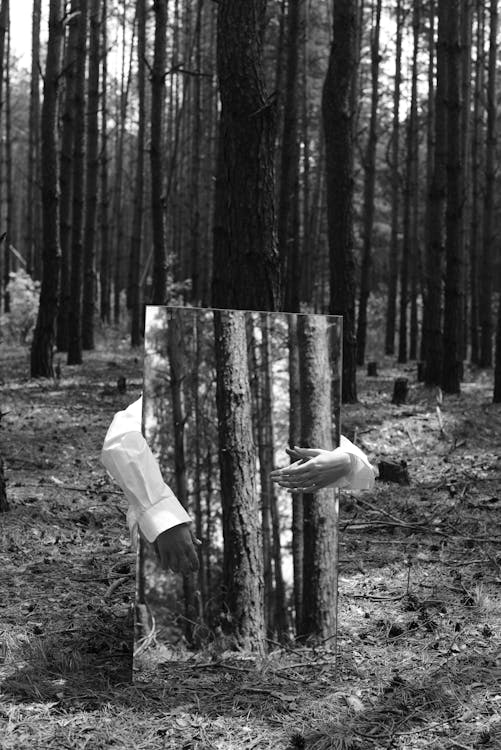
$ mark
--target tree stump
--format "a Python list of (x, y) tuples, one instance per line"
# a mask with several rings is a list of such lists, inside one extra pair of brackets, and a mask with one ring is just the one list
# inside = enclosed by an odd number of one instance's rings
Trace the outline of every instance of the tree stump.
[(402, 485), (410, 485), (410, 480), (407, 468), (407, 464), (403, 459), (399, 463), (395, 462), (383, 461), (379, 462), (378, 469), (379, 474), (378, 479), (381, 481), (396, 483)]
[(394, 383), (394, 389), (393, 394), (392, 403), (398, 405), (406, 402), (408, 391), (408, 378), (397, 378)]
[(0, 513), (6, 512), (10, 510), (10, 507), (7, 499), (6, 482), (4, 472), (4, 465), (3, 460), (0, 455)]
[(367, 376), (370, 377), (377, 377), (378, 375), (377, 366), (378, 368), (378, 363), (373, 361), (372, 362), (368, 362), (367, 371)]

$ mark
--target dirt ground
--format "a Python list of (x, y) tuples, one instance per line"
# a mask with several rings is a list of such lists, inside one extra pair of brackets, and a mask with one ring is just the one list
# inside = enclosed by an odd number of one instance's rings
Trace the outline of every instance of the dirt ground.
[[(0, 453), (5, 463), (10, 511), (0, 516), (0, 747), (4, 750), (132, 748), (186, 750), (320, 750), (501, 748), (501, 406), (492, 404), (492, 374), (467, 372), (461, 397), (444, 397), (416, 383), (415, 367), (395, 369), (386, 363), (376, 378), (359, 377), (359, 404), (343, 408), (343, 431), (367, 451), (373, 461), (406, 461), (410, 485), (378, 482), (374, 492), (342, 496), (339, 634), (337, 660), (329, 642), (318, 648), (273, 647), (265, 658), (227, 652), (214, 643), (198, 654), (174, 648), (147, 682), (131, 682), (132, 613), (135, 561), (129, 545), (122, 497), (99, 463), (100, 446), (112, 415), (141, 393), (142, 355), (117, 346), (115, 351), (88, 353), (82, 367), (62, 367), (60, 380), (30, 381), (27, 351), (4, 348), (0, 358)], [(390, 404), (395, 377), (409, 378), (409, 397), (401, 407)], [(117, 391), (118, 377), (126, 377), (127, 391)]]

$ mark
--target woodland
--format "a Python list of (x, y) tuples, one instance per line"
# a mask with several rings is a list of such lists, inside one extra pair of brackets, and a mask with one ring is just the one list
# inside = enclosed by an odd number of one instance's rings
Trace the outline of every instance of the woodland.
[[(498, 141), (499, 0), (25, 0), (32, 27), (29, 65), (19, 62), (12, 44), (11, 0), (0, 0), (0, 745), (4, 748), (135, 748), (335, 750), (501, 747), (500, 580), (501, 335)], [(153, 550), (130, 548), (123, 495), (99, 463), (99, 450), (112, 415), (152, 388), (146, 323), (152, 307), (213, 316), (214, 350), (194, 323), (189, 338), (166, 331), (164, 393), (170, 393), (171, 446), (147, 433), (161, 464), (175, 466), (169, 481), (193, 518), (199, 545), (200, 573), (181, 577), (155, 570), (148, 603), (135, 570), (152, 570)], [(379, 480), (370, 492), (276, 493), (268, 478), (280, 444), (333, 447), (341, 429), (379, 468)], [(342, 315), (334, 361), (327, 353), (321, 326)], [(198, 411), (211, 395), (216, 400), (207, 412)]]

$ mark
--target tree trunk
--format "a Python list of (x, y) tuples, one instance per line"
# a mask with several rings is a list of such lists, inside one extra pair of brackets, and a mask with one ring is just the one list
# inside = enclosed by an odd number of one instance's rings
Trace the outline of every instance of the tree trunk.
[(433, 177), (428, 197), (429, 204), (427, 214), (429, 222), (427, 233), (426, 268), (426, 308), (427, 312), (423, 334), (427, 341), (426, 352), (426, 363), (424, 377), (426, 385), (440, 385), (443, 342), (442, 335), (442, 286), (446, 193), (447, 103), (446, 32), (447, 28), (448, 4), (442, 0), (438, 1), (437, 77), (435, 103), (435, 145)]
[(479, 311), (480, 323), (480, 367), (488, 367), (492, 366), (492, 336), (493, 332), (492, 315), (492, 297), (493, 257), (495, 237), (494, 220), (494, 202), (496, 191), (495, 185), (496, 169), (496, 148), (497, 140), (496, 127), (497, 107), (496, 76), (498, 13), (498, 0), (491, 0), (490, 7), (490, 34), (487, 97), (487, 120), (485, 170), (486, 168), (485, 183), (483, 241), (483, 248), (480, 279), (480, 307)]
[(406, 169), (404, 193), (403, 222), (403, 240), (400, 279), (400, 305), (398, 362), (403, 363), (407, 362), (408, 354), (408, 329), (407, 320), (409, 296), (409, 270), (417, 249), (412, 243), (412, 215), (413, 205), (418, 201), (416, 179), (417, 157), (417, 84), (420, 16), (419, 4), (415, 3), (413, 14), (413, 48), (412, 71), (411, 104), (407, 129), (407, 140)]
[[(308, 582), (303, 591), (303, 616), (301, 636), (322, 640), (335, 637), (337, 621), (337, 510), (332, 489), (319, 490), (314, 496), (304, 495), (304, 580)], [(328, 326), (326, 318), (301, 314), (298, 318), (298, 338), (300, 353), (302, 447), (332, 448), (331, 373), (328, 342)]]
[(129, 268), (129, 300), (131, 315), (131, 346), (136, 347), (140, 345), (141, 341), (142, 318), (141, 313), (141, 289), (140, 285), (143, 224), (144, 218), (144, 160), (146, 117), (145, 74), (146, 42), (146, 0), (137, 0), (137, 18), (138, 28), (137, 51), (137, 75), (139, 119), (137, 137), (137, 150), (136, 171), (134, 189), (134, 202), (132, 232), (130, 245)]
[(82, 281), (83, 259), (83, 233), (85, 209), (85, 92), (86, 61), (87, 55), (87, 24), (88, 0), (79, 0), (79, 13), (77, 20), (79, 31), (75, 78), (74, 112), (75, 118), (73, 152), (73, 184), (72, 209), (71, 254), (70, 292), (69, 314), (68, 319), (69, 331), (67, 365), (77, 365), (82, 363)]
[(217, 407), (219, 430), (219, 453), (223, 518), (224, 556), (224, 580), (225, 598), (228, 608), (228, 628), (241, 648), (262, 652), (265, 634), (263, 606), (263, 573), (260, 549), (259, 510), (255, 479), (256, 457), (251, 428), (249, 376), (247, 361), (244, 313), (232, 311), (214, 311), (217, 382)]
[(103, 0), (101, 25), (102, 31), (101, 51), (102, 56), (101, 111), (101, 169), (100, 221), (101, 241), (100, 274), (100, 318), (103, 323), (111, 323), (111, 261), (112, 257), (110, 241), (109, 211), (110, 205), (109, 182), (108, 131), (108, 94), (107, 90), (108, 82), (108, 20), (107, 16), (108, 0)]
[(201, 74), (202, 70), (202, 34), (203, 12), (203, 0), (197, 0), (195, 28), (195, 64), (196, 74), (193, 83), (193, 129), (191, 171), (191, 181), (193, 194), (192, 201), (191, 248), (191, 259), (192, 303), (196, 305), (203, 304), (203, 286), (202, 255), (201, 238), (201, 173), (204, 130), (202, 124)]
[[(1, 0), (0, 11), (0, 125), (1, 125), (4, 106), (4, 89), (5, 73), (8, 63), (8, 61), (6, 66), (6, 39), (8, 34), (9, 20), (9, 0)], [(10, 280), (10, 250), (6, 235), (3, 238), (3, 263), (0, 262), (0, 266), (2, 277), (0, 281), (3, 295), (4, 309), (6, 313), (10, 313), (10, 306), (9, 295), (7, 291), (7, 286)], [(0, 184), (5, 181), (0, 178)]]
[(276, 236), (274, 199), (275, 104), (266, 93), (262, 57), (262, 41), (266, 4), (265, 0), (248, 0), (244, 3), (236, 3), (231, 0), (222, 0), (218, 5), (218, 29), (217, 60), (221, 102), (218, 164), (216, 186), (212, 303), (216, 307), (230, 307), (244, 309), (276, 310), (279, 303), (279, 267)]
[(400, 146), (400, 104), (402, 73), (402, 39), (403, 25), (401, 0), (397, 0), (396, 13), (396, 45), (395, 68), (393, 98), (393, 117), (391, 151), (392, 155), (391, 170), (391, 233), (388, 275), (388, 294), (385, 336), (385, 353), (393, 356), (395, 349), (395, 342), (398, 274), (399, 240), (400, 197), (401, 185), (399, 168)]
[(484, 132), (483, 103), (485, 72), (485, 8), (483, 0), (477, 0), (476, 11), (477, 20), (474, 98), (471, 168), (472, 198), (469, 252), (470, 266), (469, 270), (470, 284), (470, 328), (471, 362), (476, 365), (480, 365), (479, 318), (479, 261), (482, 245), (482, 196), (483, 154), (482, 146)]
[[(300, 635), (303, 619), (303, 593), (304, 589), (303, 580), (304, 552), (304, 522), (303, 499), (302, 493), (292, 493), (292, 546), (294, 585), (294, 599), (295, 629), (296, 635)], [(297, 334), (297, 315), (289, 315), (288, 320), (289, 379), (289, 447), (293, 447), (301, 444), (301, 407), (299, 350)]]
[(154, 0), (155, 26), (154, 60), (151, 72), (152, 95), (151, 102), (151, 139), (150, 148), (151, 182), (151, 203), (153, 234), (153, 285), (151, 299), (152, 304), (165, 304), (167, 299), (167, 262), (165, 229), (164, 178), (165, 172), (163, 134), (166, 91), (165, 81), (167, 62), (167, 21), (168, 5), (167, 0)]
[(446, 265), (442, 374), (441, 387), (447, 393), (459, 393), (462, 374), (463, 330), (462, 322), (464, 317), (462, 228), (464, 207), (463, 194), (462, 148), (461, 129), (461, 55), (461, 0), (449, 0), (448, 5), (447, 53), (448, 85), (447, 107), (448, 111), (447, 144), (447, 191), (446, 234)]
[(49, 31), (41, 122), (42, 144), (41, 148), (43, 259), (43, 276), (37, 320), (31, 350), (31, 377), (49, 377), (53, 375), (53, 350), (55, 338), (55, 326), (58, 304), (58, 294), (61, 252), (59, 238), (57, 126), (57, 104), (61, 70), (61, 57), (64, 34), (63, 18), (64, 8), (63, 0), (51, 0), (49, 14)]
[(356, 372), (355, 297), (355, 269), (353, 223), (353, 196), (354, 188), (353, 165), (353, 111), (351, 107), (351, 91), (357, 71), (356, 41), (357, 37), (357, 11), (351, 0), (335, 0), (333, 25), (334, 38), (330, 54), (328, 70), (323, 89), (322, 108), (326, 147), (327, 210), (328, 223), (330, 272), (330, 313), (343, 315), (343, 401), (353, 402), (357, 401)]
[(364, 365), (367, 333), (367, 309), (371, 287), (371, 280), (370, 275), (372, 263), (372, 236), (374, 220), (374, 210), (376, 167), (376, 151), (378, 135), (377, 127), (379, 91), (380, 36), (381, 0), (377, 0), (375, 22), (372, 30), (371, 47), (371, 81), (372, 85), (371, 100), (371, 110), (369, 126), (369, 133), (364, 164), (363, 244), (357, 334), (357, 365)]
[(40, 52), (41, 6), (41, 0), (33, 0), (31, 55), (30, 95), (28, 147), (27, 202), (25, 245), (26, 249), (27, 272), (36, 279), (40, 278), (40, 194)]
[(96, 270), (95, 266), (96, 250), (96, 226), (98, 195), (99, 167), (99, 131), (98, 127), (99, 115), (99, 89), (101, 42), (101, 0), (91, 0), (90, 11), (90, 33), (89, 66), (87, 96), (87, 151), (86, 156), (87, 166), (85, 210), (83, 288), (82, 317), (82, 347), (86, 350), (94, 350), (94, 321), (96, 285), (95, 280)]
[(293, 312), (299, 309), (299, 286), (300, 282), (299, 249), (299, 238), (293, 228), (298, 225), (294, 220), (295, 197), (299, 176), (299, 155), (297, 126), (298, 116), (298, 70), (300, 2), (288, 2), (287, 21), (287, 59), (281, 155), (278, 218), (278, 243), (282, 280), (282, 289), (283, 309)]
[(73, 158), (75, 127), (75, 77), (78, 54), (79, 32), (78, 10), (79, 6), (79, 0), (72, 0), (71, 11), (71, 16), (68, 22), (69, 29), (64, 58), (64, 100), (62, 118), (61, 143), (61, 161), (59, 181), (60, 191), (60, 210), (61, 264), (61, 280), (59, 298), (59, 307), (57, 325), (57, 347), (60, 352), (68, 352), (69, 330), (70, 281), (71, 253), (72, 214), (73, 178)]

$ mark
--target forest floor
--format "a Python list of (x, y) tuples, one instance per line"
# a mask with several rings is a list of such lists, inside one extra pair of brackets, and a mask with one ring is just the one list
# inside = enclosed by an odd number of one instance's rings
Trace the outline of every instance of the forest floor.
[[(343, 408), (343, 431), (368, 452), (372, 460), (407, 461), (409, 486), (378, 482), (375, 491), (343, 496), (341, 520), (339, 631), (336, 658), (328, 643), (316, 648), (274, 646), (266, 658), (213, 650), (166, 660), (148, 682), (130, 682), (135, 559), (130, 549), (121, 496), (99, 464), (100, 445), (112, 415), (141, 393), (141, 356), (117, 345), (114, 351), (89, 353), (82, 367), (63, 367), (60, 380), (30, 381), (26, 350), (3, 348), (0, 360), (0, 452), (5, 464), (11, 510), (0, 517), (0, 745), (3, 750), (98, 750), (102, 748), (149, 750), (320, 750), (445, 749), (501, 748), (501, 405), (493, 405), (490, 375), (468, 372), (461, 396), (441, 398), (416, 382), (415, 368), (399, 369), (386, 362), (377, 378), (359, 377), (359, 404)], [(409, 398), (403, 406), (391, 405), (393, 380), (402, 374), (410, 380)], [(127, 393), (117, 392), (117, 377), (127, 378)]]

